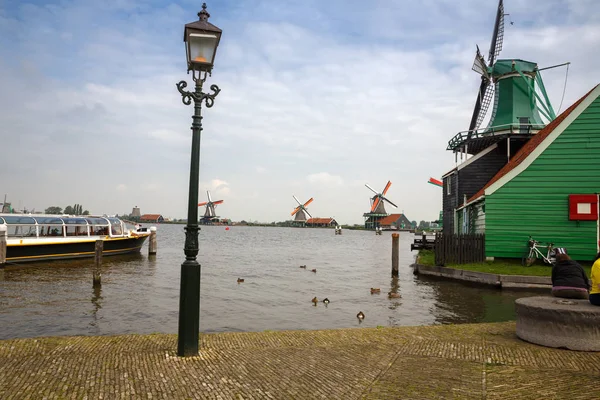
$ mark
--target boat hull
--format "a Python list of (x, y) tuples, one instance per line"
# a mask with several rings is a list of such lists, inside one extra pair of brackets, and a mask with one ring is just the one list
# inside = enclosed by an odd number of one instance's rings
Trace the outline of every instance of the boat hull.
[[(95, 257), (95, 240), (84, 240), (86, 241), (68, 242), (37, 243), (21, 244), (7, 244), (6, 264), (44, 261)], [(138, 236), (139, 237), (110, 238), (103, 240), (103, 256), (108, 256), (140, 252), (142, 246), (148, 235)]]

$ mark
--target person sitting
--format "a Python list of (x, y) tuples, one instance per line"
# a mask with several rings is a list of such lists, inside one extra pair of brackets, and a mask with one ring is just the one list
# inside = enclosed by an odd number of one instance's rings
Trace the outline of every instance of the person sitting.
[(589, 300), (592, 305), (600, 306), (600, 252), (597, 254), (591, 269), (591, 288), (589, 296)]
[(570, 258), (565, 248), (555, 248), (556, 262), (552, 269), (552, 295), (556, 297), (578, 299), (588, 299), (588, 291), (590, 286), (588, 277), (580, 264)]

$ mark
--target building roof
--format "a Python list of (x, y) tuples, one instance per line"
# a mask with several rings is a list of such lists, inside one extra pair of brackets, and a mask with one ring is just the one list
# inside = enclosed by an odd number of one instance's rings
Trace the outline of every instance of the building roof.
[(144, 219), (157, 220), (157, 219), (162, 216), (159, 214), (145, 214), (141, 216), (140, 219)]
[(485, 190), (488, 188), (522, 163), (568, 116), (580, 105), (582, 101), (590, 95), (598, 86), (597, 85), (567, 109), (529, 140), (509, 161), (495, 176), (491, 178), (485, 186), (467, 200), (467, 204), (479, 198), (485, 194)]
[(391, 214), (386, 217), (382, 218), (379, 222), (379, 225), (390, 225), (393, 223), (397, 222), (403, 215), (404, 214)]
[(306, 221), (307, 224), (328, 224), (335, 220), (332, 218), (311, 218)]

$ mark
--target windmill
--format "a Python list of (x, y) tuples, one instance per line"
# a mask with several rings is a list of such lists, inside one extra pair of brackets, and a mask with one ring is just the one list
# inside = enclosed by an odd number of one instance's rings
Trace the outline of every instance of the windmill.
[(306, 214), (312, 218), (312, 216), (308, 211), (306, 207), (314, 200), (312, 197), (307, 201), (303, 204), (297, 199), (295, 195), (293, 195), (293, 197), (299, 205), (291, 212), (291, 216), (295, 215), (294, 222), (300, 224), (304, 225), (306, 223), (307, 219)]
[[(469, 207), (468, 200), (489, 182), (530, 139), (556, 117), (544, 86), (540, 71), (558, 66), (539, 68), (535, 62), (518, 59), (504, 59), (498, 58), (503, 46), (505, 14), (503, 0), (499, 0), (497, 9), (492, 38), (486, 59), (477, 46), (472, 69), (479, 74), (481, 80), (468, 130), (458, 133), (448, 142), (447, 149), (455, 153), (455, 167), (442, 176), (443, 181), (442, 202), (444, 231), (452, 233), (467, 233), (473, 226), (474, 220), (467, 211), (475, 215), (474, 208)], [(481, 127), (491, 105), (492, 109), (487, 127)], [(461, 163), (457, 163), (459, 152)], [(467, 159), (463, 164), (463, 154)]]
[[(481, 81), (477, 95), (468, 131), (459, 133), (449, 141), (447, 149), (473, 155), (509, 136), (519, 139), (528, 138), (543, 128), (547, 121), (553, 120), (556, 116), (548, 97), (536, 63), (519, 59), (498, 59), (503, 46), (504, 28), (504, 9), (503, 0), (499, 0), (493, 32), (488, 55), (486, 60), (477, 45), (472, 69), (481, 75)], [(493, 106), (491, 116), (487, 127), (480, 128), (492, 102)]]
[(200, 221), (200, 223), (205, 224), (210, 224), (218, 220), (218, 216), (216, 214), (215, 209), (216, 205), (222, 204), (224, 201), (222, 200), (212, 201), (211, 196), (209, 191), (207, 191), (207, 195), (208, 201), (199, 203), (198, 206), (206, 206), (205, 212), (203, 216)]
[(370, 200), (371, 202), (371, 207), (369, 212), (362, 215), (366, 218), (365, 225), (366, 229), (374, 228), (378, 226), (380, 220), (388, 215), (386, 211), (384, 206), (384, 202), (387, 202), (395, 208), (398, 208), (395, 204), (385, 197), (385, 196), (391, 185), (391, 181), (388, 181), (382, 192), (379, 193), (367, 184), (364, 185), (375, 194)]

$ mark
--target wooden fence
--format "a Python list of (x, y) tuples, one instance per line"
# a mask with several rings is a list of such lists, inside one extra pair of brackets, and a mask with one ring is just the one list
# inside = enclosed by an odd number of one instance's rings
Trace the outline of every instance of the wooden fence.
[(482, 262), (485, 260), (485, 234), (448, 234), (439, 232), (436, 234), (434, 247), (435, 255), (435, 264), (438, 266), (443, 266), (450, 263), (455, 264), (460, 264)]

